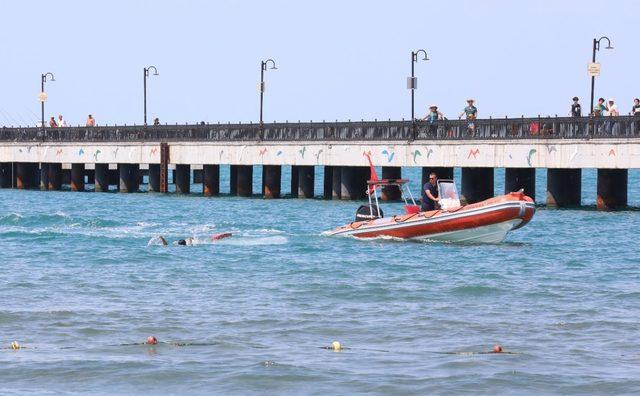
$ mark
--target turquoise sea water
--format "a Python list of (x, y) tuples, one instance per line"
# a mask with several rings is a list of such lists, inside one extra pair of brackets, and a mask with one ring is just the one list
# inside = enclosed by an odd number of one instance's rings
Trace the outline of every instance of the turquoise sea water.
[[(583, 200), (586, 210), (538, 210), (532, 222), (499, 245), (468, 245), (336, 239), (319, 235), (323, 231), (351, 220), (359, 203), (292, 199), (273, 200), (148, 194), (84, 193), (0, 190), (0, 359), (0, 392), (124, 394), (249, 393), (340, 394), (366, 393), (401, 394), (454, 393), (640, 393), (640, 348), (638, 343), (640, 308), (640, 212), (635, 210), (611, 213), (598, 212), (589, 207), (595, 202), (595, 171), (583, 171)], [(202, 243), (189, 247), (148, 244), (159, 233), (172, 241), (190, 235)], [(629, 196), (631, 205), (640, 206), (640, 174), (630, 171)], [(207, 242), (208, 234), (230, 230), (234, 237), (214, 243)], [(481, 354), (497, 343), (516, 354)], [(321, 349), (336, 339), (349, 349), (338, 352)], [(544, 201), (544, 171), (538, 171), (538, 201)], [(153, 334), (162, 342), (156, 346), (137, 345)], [(503, 173), (496, 171), (496, 191), (502, 190)], [(10, 350), (14, 339), (29, 349)], [(419, 179), (419, 170), (408, 170), (408, 177)], [(259, 192), (259, 171), (257, 167), (254, 191)], [(399, 205), (390, 204), (385, 213), (392, 214)], [(225, 170), (222, 190), (229, 190)], [(317, 174), (318, 194), (323, 179)]]

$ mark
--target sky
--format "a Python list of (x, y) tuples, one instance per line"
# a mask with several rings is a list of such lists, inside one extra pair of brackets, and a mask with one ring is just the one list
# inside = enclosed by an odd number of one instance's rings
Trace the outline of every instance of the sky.
[(0, 29), (0, 125), (34, 125), (40, 117), (40, 74), (52, 71), (56, 81), (47, 83), (46, 119), (62, 113), (71, 124), (83, 124), (90, 112), (100, 124), (141, 124), (143, 120), (143, 67), (154, 64), (160, 73), (148, 80), (148, 120), (158, 117), (163, 123), (230, 122), (259, 122), (260, 60), (274, 58), (278, 69), (265, 72), (264, 122), (337, 120), (410, 119), (411, 105), (405, 79), (410, 75), (412, 50), (425, 49), (430, 60), (417, 62), (416, 116), (424, 116), (428, 104), (436, 103), (447, 118), (456, 118), (470, 97), (475, 98), (480, 118), (512, 116), (566, 115), (573, 96), (579, 96), (586, 110), (591, 87), (586, 65), (591, 59), (593, 38), (610, 37), (614, 50), (601, 49), (597, 54), (603, 73), (596, 80), (596, 97), (615, 98), (623, 114), (629, 112), (633, 98), (640, 95), (636, 25), (640, 6), (638, 0), (556, 0), (338, 1), (126, 0), (92, 1), (0, 0), (2, 20)]

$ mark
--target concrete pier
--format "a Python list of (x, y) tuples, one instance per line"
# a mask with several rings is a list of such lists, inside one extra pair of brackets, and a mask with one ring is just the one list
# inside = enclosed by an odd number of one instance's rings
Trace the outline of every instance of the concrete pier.
[(175, 174), (175, 178), (176, 192), (183, 194), (190, 194), (191, 176), (191, 172), (190, 165), (184, 165), (180, 164), (176, 165)]
[(206, 196), (218, 196), (220, 189), (220, 169), (219, 165), (203, 165), (203, 194)]
[(70, 186), (72, 191), (85, 191), (85, 165), (80, 163), (72, 163)]
[(148, 192), (160, 192), (160, 164), (149, 164), (148, 185)]
[(535, 200), (535, 168), (505, 168), (505, 188), (504, 193), (514, 192), (524, 188), (524, 194)]
[(0, 163), (0, 188), (11, 188), (13, 183), (12, 176), (12, 163), (8, 163), (4, 162), (6, 163)]
[(291, 180), (290, 185), (291, 197), (294, 198), (298, 198), (299, 188), (299, 175), (298, 177), (299, 170), (297, 166), (291, 166)]
[(95, 182), (95, 192), (109, 192), (109, 181), (110, 177), (108, 164), (96, 163), (94, 172)]
[(44, 191), (48, 190), (48, 180), (49, 164), (47, 163), (41, 163), (40, 166), (40, 177), (39, 182), (40, 190)]
[(237, 183), (236, 187), (237, 195), (241, 197), (251, 197), (253, 193), (253, 166), (249, 165), (237, 165)]
[(597, 169), (597, 199), (596, 201), (597, 209), (602, 210), (614, 210), (623, 209), (627, 206), (628, 178), (628, 169)]
[(281, 194), (281, 177), (282, 169), (280, 165), (263, 165), (263, 177), (262, 181), (263, 191), (263, 198), (269, 199), (280, 198)]
[(119, 191), (124, 193), (139, 192), (139, 164), (118, 164), (119, 178)]
[(475, 168), (461, 168), (461, 174), (462, 178), (461, 183), (461, 201), (471, 204), (485, 200), (494, 196), (494, 168), (477, 167)]
[(341, 193), (342, 187), (341, 182), (342, 166), (332, 166), (332, 174), (331, 199), (337, 200), (341, 200)]
[(366, 181), (368, 180), (370, 171), (368, 167), (357, 167), (343, 166), (341, 169), (341, 194), (340, 198), (343, 200), (360, 200), (365, 198), (367, 186)]
[(234, 196), (237, 195), (237, 182), (238, 166), (236, 165), (230, 165), (229, 170), (230, 170), (230, 174), (229, 178), (230, 182), (230, 195)]
[[(386, 186), (381, 189), (381, 201), (396, 201), (401, 199), (401, 194), (399, 186)], [(402, 167), (382, 167), (382, 172), (381, 179), (401, 179), (402, 175)]]
[(333, 166), (324, 166), (323, 179), (323, 199), (329, 200), (332, 199), (332, 185), (333, 179)]
[(454, 167), (422, 167), (421, 187), (428, 182), (429, 176), (432, 172), (436, 174), (439, 179), (454, 179)]
[(48, 184), (48, 190), (53, 191), (57, 191), (61, 189), (62, 183), (62, 164), (58, 163), (49, 163), (48, 166), (48, 172), (47, 176)]
[(19, 162), (15, 164), (15, 187), (19, 189), (29, 189), (37, 187), (38, 172), (38, 168), (36, 163), (31, 163)]
[(314, 189), (315, 179), (314, 166), (297, 166), (298, 170), (297, 175), (298, 173), (298, 198), (314, 198)]
[(571, 207), (580, 206), (581, 202), (581, 169), (553, 169), (548, 169), (547, 176), (547, 207)]

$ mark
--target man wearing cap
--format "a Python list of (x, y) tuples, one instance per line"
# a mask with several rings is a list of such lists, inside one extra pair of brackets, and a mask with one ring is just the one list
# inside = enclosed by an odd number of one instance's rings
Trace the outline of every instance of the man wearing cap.
[(477, 117), (478, 110), (474, 105), (474, 99), (470, 98), (467, 101), (467, 105), (459, 115), (459, 119), (462, 119), (463, 114), (468, 122), (468, 129), (471, 133), (472, 137), (475, 134), (476, 126), (474, 121)]
[(437, 129), (436, 121), (445, 119), (442, 113), (438, 111), (438, 106), (434, 104), (429, 106), (429, 113), (421, 120), (428, 121), (430, 125), (429, 126), (429, 135), (436, 135)]

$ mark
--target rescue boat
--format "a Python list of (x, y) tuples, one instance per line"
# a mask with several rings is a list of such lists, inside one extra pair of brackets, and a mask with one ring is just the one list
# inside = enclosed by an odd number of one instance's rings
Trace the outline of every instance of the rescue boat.
[[(535, 212), (534, 200), (525, 195), (522, 190), (495, 197), (473, 204), (461, 205), (454, 180), (437, 180), (439, 203), (439, 209), (431, 211), (421, 212), (410, 191), (407, 179), (379, 179), (368, 155), (371, 170), (371, 176), (367, 183), (368, 205), (359, 206), (355, 221), (324, 233), (331, 236), (349, 236), (359, 238), (391, 238), (453, 242), (499, 243), (504, 240), (508, 232), (523, 227), (531, 220)], [(396, 186), (400, 189), (404, 203), (404, 213), (385, 218), (378, 201), (378, 190), (386, 186)]]

